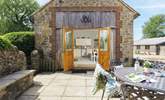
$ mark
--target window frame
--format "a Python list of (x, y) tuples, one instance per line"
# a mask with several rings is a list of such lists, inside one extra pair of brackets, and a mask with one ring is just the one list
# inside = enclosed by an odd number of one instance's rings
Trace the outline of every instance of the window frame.
[(145, 45), (145, 50), (150, 50), (150, 45)]
[(140, 50), (142, 48), (140, 47), (142, 46), (138, 45), (137, 44), (136, 49)]

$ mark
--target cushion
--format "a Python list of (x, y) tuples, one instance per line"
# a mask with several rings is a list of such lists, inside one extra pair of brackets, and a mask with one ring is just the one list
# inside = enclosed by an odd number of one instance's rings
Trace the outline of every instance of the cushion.
[(96, 64), (95, 72), (94, 73), (95, 83), (93, 91), (93, 94), (95, 94), (100, 90), (101, 90), (105, 89), (107, 94), (110, 95), (112, 95), (117, 92), (115, 91), (118, 91), (118, 88), (116, 80), (113, 78), (111, 74), (104, 70), (100, 64)]

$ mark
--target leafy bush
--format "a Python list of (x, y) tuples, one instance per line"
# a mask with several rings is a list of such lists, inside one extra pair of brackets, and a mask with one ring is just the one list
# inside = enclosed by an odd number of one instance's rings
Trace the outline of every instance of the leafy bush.
[(151, 62), (147, 61), (145, 61), (143, 65), (143, 67), (148, 68), (152, 68), (153, 66), (153, 64)]
[(0, 37), (0, 49), (3, 49), (1, 50), (5, 49), (9, 49), (13, 47), (9, 40), (6, 39), (1, 36)]
[(3, 36), (5, 38), (9, 40), (13, 45), (17, 46), (17, 48), (25, 53), (27, 57), (30, 56), (30, 55), (32, 51), (33, 49), (34, 51), (34, 33), (32, 32), (11, 32), (13, 33), (8, 33)]

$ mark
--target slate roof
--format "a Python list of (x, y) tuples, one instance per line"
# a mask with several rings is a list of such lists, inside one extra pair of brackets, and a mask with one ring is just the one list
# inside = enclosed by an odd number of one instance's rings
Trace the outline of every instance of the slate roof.
[(157, 38), (143, 39), (135, 41), (134, 40), (134, 45), (158, 45), (164, 43), (165, 43), (165, 37), (159, 37), (161, 38)]

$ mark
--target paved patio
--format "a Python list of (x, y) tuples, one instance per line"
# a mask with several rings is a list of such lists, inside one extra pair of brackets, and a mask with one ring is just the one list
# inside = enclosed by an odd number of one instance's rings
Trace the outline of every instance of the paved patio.
[[(43, 73), (36, 76), (35, 75), (34, 82), (35, 82), (33, 87), (32, 87), (21, 95), (17, 100), (101, 100), (101, 97), (102, 91), (98, 92), (96, 95), (92, 95), (93, 83), (94, 83), (93, 80), (92, 76), (93, 74), (94, 73), (90, 72), (86, 74), (65, 74), (61, 72), (62, 73)], [(118, 98), (114, 98), (110, 100), (119, 100)], [(106, 100), (106, 95), (104, 99), (105, 100)]]

